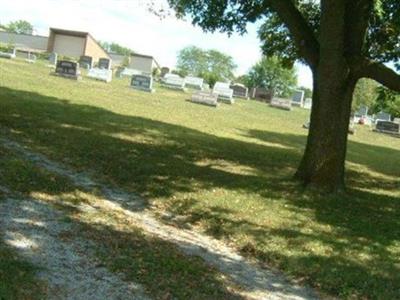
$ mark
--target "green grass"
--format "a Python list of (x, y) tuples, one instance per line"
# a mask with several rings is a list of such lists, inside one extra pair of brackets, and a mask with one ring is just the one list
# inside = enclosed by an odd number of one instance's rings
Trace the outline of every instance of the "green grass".
[(365, 127), (357, 127), (357, 133), (349, 139), (346, 180), (348, 189), (345, 195), (327, 196), (314, 191), (304, 190), (292, 177), (304, 149), (307, 131), (300, 127), (308, 118), (308, 111), (296, 109), (292, 112), (277, 110), (259, 102), (239, 100), (234, 106), (222, 105), (216, 109), (186, 102), (190, 95), (156, 87), (156, 93), (150, 94), (129, 89), (128, 79), (115, 79), (110, 85), (85, 78), (79, 82), (49, 76), (49, 69), (39, 65), (29, 65), (19, 61), (0, 60), (0, 99), (0, 125), (8, 130), (5, 134), (22, 141), (30, 147), (78, 170), (90, 171), (99, 180), (145, 196), (157, 211), (167, 210), (181, 216), (176, 224), (184, 226), (192, 225), (235, 246), (246, 255), (257, 258), (259, 262), (277, 267), (290, 277), (311, 285), (325, 293), (346, 298), (392, 299), (398, 297), (400, 286), (400, 139), (376, 133)]
[[(127, 222), (125, 215), (120, 212), (112, 212), (106, 209), (102, 209), (85, 211), (79, 210), (79, 204), (90, 204), (94, 207), (101, 207), (101, 202), (96, 190), (90, 191), (82, 190), (65, 178), (51, 173), (25, 160), (9, 150), (0, 146), (0, 183), (9, 190), (18, 191), (19, 197), (30, 196), (39, 199), (60, 210), (65, 214), (64, 222), (72, 222), (76, 225), (74, 230), (62, 233), (60, 237), (65, 241), (78, 238), (85, 238), (95, 243), (96, 247), (94, 255), (91, 259), (99, 266), (105, 266), (112, 271), (124, 274), (126, 279), (141, 284), (148, 293), (158, 299), (164, 298), (183, 299), (240, 299), (236, 292), (237, 287), (227, 282), (224, 276), (215, 269), (205, 264), (200, 258), (183, 255), (173, 244), (145, 234), (134, 224)], [(39, 266), (34, 266), (17, 256), (11, 246), (5, 245), (0, 231), (0, 300), (17, 299), (43, 299), (45, 294), (45, 284), (35, 277)]]

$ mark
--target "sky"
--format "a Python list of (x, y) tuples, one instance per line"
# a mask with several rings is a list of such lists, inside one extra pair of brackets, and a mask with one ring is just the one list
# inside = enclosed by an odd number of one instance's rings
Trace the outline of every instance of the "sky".
[[(36, 34), (48, 36), (49, 27), (90, 32), (97, 40), (114, 42), (130, 48), (135, 52), (154, 56), (161, 66), (175, 67), (177, 54), (184, 47), (193, 45), (205, 49), (215, 49), (230, 55), (238, 66), (235, 75), (245, 74), (261, 57), (260, 42), (257, 36), (257, 29), (261, 23), (249, 24), (245, 35), (234, 34), (230, 37), (224, 33), (205, 33), (198, 27), (193, 26), (190, 22), (176, 19), (173, 14), (162, 19), (148, 11), (147, 4), (152, 0), (37, 0), (33, 1), (19, 0), (0, 0), (0, 23), (4, 24), (20, 19), (29, 21), (34, 26)], [(305, 65), (296, 65), (299, 86), (312, 87), (312, 79), (310, 70)], [(153, 0), (158, 8), (162, 7), (167, 8), (164, 0)]]

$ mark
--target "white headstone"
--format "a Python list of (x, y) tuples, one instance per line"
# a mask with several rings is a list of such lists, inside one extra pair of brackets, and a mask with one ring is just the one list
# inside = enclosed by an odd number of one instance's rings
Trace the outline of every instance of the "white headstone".
[(185, 78), (185, 87), (193, 88), (201, 90), (203, 89), (203, 84), (204, 80), (203, 78), (188, 76), (186, 77)]
[(218, 101), (217, 103), (218, 97), (219, 96), (210, 92), (201, 91), (197, 91), (199, 92), (194, 93), (191, 98), (191, 102), (207, 105), (212, 106), (218, 106)]
[(165, 87), (173, 89), (183, 90), (184, 92), (185, 88), (185, 79), (175, 74), (166, 74), (162, 81), (162, 85)]
[(103, 69), (97, 68), (92, 68), (88, 71), (87, 75), (88, 77), (102, 81), (109, 82), (111, 82), (112, 78), (112, 70)]
[(292, 110), (292, 101), (289, 99), (280, 98), (276, 98), (274, 97), (271, 101), (270, 106), (286, 110)]
[(312, 107), (312, 98), (306, 98), (304, 102), (303, 108), (307, 109), (311, 109)]
[(218, 99), (223, 100), (221, 101), (226, 101), (231, 104), (235, 103), (234, 102), (233, 95), (233, 91), (230, 87), (230, 84), (228, 83), (220, 82), (216, 82), (213, 89), (213, 93), (217, 95), (218, 95)]

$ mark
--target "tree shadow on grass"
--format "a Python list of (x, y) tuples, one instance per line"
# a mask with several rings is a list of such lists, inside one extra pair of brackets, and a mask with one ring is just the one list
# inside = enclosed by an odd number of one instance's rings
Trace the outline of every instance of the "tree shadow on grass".
[[(307, 212), (314, 223), (326, 226), (331, 230), (315, 227), (311, 233), (304, 231), (308, 224), (296, 227), (288, 223), (287, 228), (272, 228), (244, 220), (235, 219), (234, 212), (218, 207), (204, 208), (198, 205), (199, 199), (193, 198), (176, 213), (190, 212), (184, 222), (194, 223), (204, 219), (208, 225), (208, 232), (216, 237), (233, 236), (238, 232), (249, 237), (254, 243), (240, 246), (243, 252), (282, 269), (287, 273), (304, 280), (332, 294), (346, 296), (353, 295), (374, 298), (393, 298), (400, 287), (398, 259), (398, 251), (400, 216), (400, 201), (397, 195), (375, 194), (372, 189), (380, 187), (395, 193), (399, 183), (397, 179), (376, 177), (372, 174), (353, 170), (348, 173), (349, 189), (347, 195), (327, 196), (312, 192), (306, 192), (290, 178), (300, 159), (305, 142), (305, 136), (255, 130), (249, 131), (246, 135), (268, 143), (259, 144), (219, 137), (184, 127), (139, 117), (121, 115), (96, 107), (72, 104), (62, 100), (33, 93), (1, 88), (2, 105), (0, 124), (28, 141), (31, 147), (40, 151), (79, 170), (90, 171), (103, 181), (140, 194), (145, 198), (170, 197), (180, 192), (192, 192), (222, 188), (227, 190), (258, 194), (267, 201), (280, 201), (286, 204), (286, 209), (300, 216)], [(392, 177), (399, 176), (395, 168), (388, 169), (380, 163), (382, 156), (397, 165), (400, 151), (388, 148), (349, 141), (349, 160), (376, 172)], [(269, 243), (275, 239), (282, 240), (291, 253), (270, 249)], [(326, 249), (326, 254), (317, 253), (312, 249), (313, 244)], [(279, 144), (287, 147), (274, 147), (269, 144)]]

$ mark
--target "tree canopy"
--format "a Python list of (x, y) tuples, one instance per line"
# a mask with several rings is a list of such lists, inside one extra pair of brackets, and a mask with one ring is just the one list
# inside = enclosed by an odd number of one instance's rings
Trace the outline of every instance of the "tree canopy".
[(32, 34), (34, 29), (33, 25), (28, 22), (29, 21), (21, 20), (17, 20), (19, 21), (15, 21), (8, 23), (9, 24), (3, 27), (8, 31), (8, 32), (20, 34)]
[(271, 57), (264, 57), (257, 63), (252, 67), (249, 73), (248, 84), (252, 87), (263, 87), (269, 90), (274, 91), (274, 94), (284, 97), (289, 97), (296, 86), (297, 82), (297, 76), (295, 70), (292, 68), (288, 68), (282, 67), (281, 61), (275, 56)]
[(199, 76), (203, 78), (212, 86), (216, 81), (225, 80), (231, 80), (234, 76), (233, 72), (236, 67), (232, 57), (216, 50), (206, 50), (193, 46), (183, 48), (179, 53), (177, 60), (177, 72), (184, 76), (188, 75)]
[(100, 44), (106, 51), (115, 53), (117, 54), (129, 56), (130, 54), (134, 52), (134, 51), (127, 47), (125, 47), (119, 44), (114, 42), (110, 42), (100, 41)]

